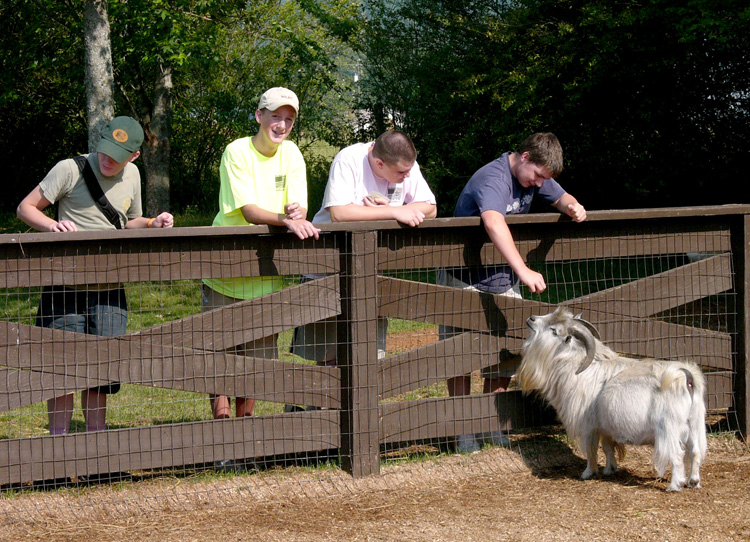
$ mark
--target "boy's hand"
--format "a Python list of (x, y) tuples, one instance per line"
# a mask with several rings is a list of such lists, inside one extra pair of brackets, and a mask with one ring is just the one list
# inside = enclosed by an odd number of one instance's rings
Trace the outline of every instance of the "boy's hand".
[(151, 224), (151, 228), (169, 228), (173, 227), (174, 223), (174, 219), (173, 215), (167, 212), (163, 212), (156, 216)]
[(285, 205), (284, 210), (286, 217), (291, 220), (300, 220), (305, 218), (305, 214), (302, 210), (302, 208), (298, 202), (293, 202)]
[(579, 203), (578, 203), (568, 205), (568, 214), (573, 220), (577, 222), (583, 222), (586, 218), (586, 211), (584, 207)]
[(523, 272), (517, 273), (521, 281), (528, 286), (532, 293), (541, 293), (546, 289), (546, 285), (543, 276), (539, 273), (528, 268), (526, 268)]
[(76, 225), (72, 221), (68, 220), (64, 220), (51, 224), (49, 232), (69, 232), (78, 231)]
[(373, 191), (364, 198), (363, 202), (364, 206), (369, 207), (373, 207), (385, 205), (389, 205), (390, 201), (386, 197), (382, 195), (377, 192)]
[(394, 217), (397, 221), (414, 228), (425, 220), (425, 216), (423, 212), (411, 206), (401, 206), (397, 207), (393, 207)]
[(303, 220), (286, 220), (285, 224), (291, 232), (297, 235), (301, 239), (305, 239), (313, 236), (317, 240), (319, 236), (320, 229), (314, 226), (311, 222), (301, 219)]

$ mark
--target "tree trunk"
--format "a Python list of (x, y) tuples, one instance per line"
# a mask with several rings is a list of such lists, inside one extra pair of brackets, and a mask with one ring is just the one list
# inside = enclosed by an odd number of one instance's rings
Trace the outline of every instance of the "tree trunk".
[(89, 152), (94, 152), (99, 141), (101, 131), (104, 127), (114, 116), (113, 93), (113, 74), (107, 0), (86, 0), (84, 14), (85, 72), (85, 82), (87, 102), (87, 111), (89, 142)]
[(169, 210), (169, 178), (172, 95), (172, 71), (171, 66), (162, 65), (155, 85), (153, 106), (150, 121), (143, 124), (146, 136), (143, 146), (143, 156), (146, 179), (145, 212), (147, 216), (154, 216), (161, 212)]

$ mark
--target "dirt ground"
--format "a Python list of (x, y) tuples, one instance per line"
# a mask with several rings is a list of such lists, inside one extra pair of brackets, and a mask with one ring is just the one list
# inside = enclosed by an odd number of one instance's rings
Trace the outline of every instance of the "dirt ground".
[[(305, 479), (304, 473), (291, 484), (252, 482), (258, 474), (232, 477), (225, 486), (194, 487), (183, 496), (163, 497), (178, 486), (140, 485), (107, 496), (97, 506), (95, 493), (75, 497), (45, 494), (14, 502), (13, 513), (0, 515), (0, 540), (49, 540), (158, 541), (257, 540), (276, 542), (353, 540), (370, 541), (468, 541), (505, 540), (543, 542), (574, 539), (584, 541), (656, 540), (661, 541), (750, 541), (750, 453), (744, 444), (722, 437), (709, 437), (709, 454), (702, 470), (703, 488), (666, 493), (667, 481), (655, 479), (649, 460), (650, 450), (630, 448), (621, 469), (614, 477), (580, 481), (584, 461), (565, 448), (567, 455), (552, 462), (563, 464), (551, 467), (507, 449), (491, 447), (471, 456), (448, 456), (442, 461), (385, 467), (382, 475), (355, 482), (341, 472), (325, 483)], [(27, 505), (40, 511), (30, 520), (17, 512)], [(130, 498), (141, 498), (138, 507), (122, 506)], [(45, 501), (54, 506), (44, 511)]]
[[(542, 542), (568, 540), (587, 541), (750, 541), (750, 449), (728, 434), (709, 435), (709, 453), (701, 471), (703, 488), (667, 494), (668, 480), (657, 480), (650, 464), (650, 449), (629, 447), (619, 472), (612, 477), (581, 481), (584, 462), (557, 434), (513, 435), (512, 448), (487, 448), (470, 456), (444, 454), (425, 462), (391, 462), (387, 456), (380, 475), (356, 481), (342, 471), (269, 471), (198, 482), (183, 478), (144, 481), (122, 487), (102, 486), (85, 491), (34, 493), (10, 499), (0, 495), (0, 540), (18, 542), (35, 540), (58, 541), (87, 540), (108, 541), (250, 541), (285, 542), (312, 541), (493, 541)], [(436, 340), (428, 330), (418, 338), (425, 344)], [(389, 348), (398, 348), (396, 337), (389, 341)], [(413, 347), (415, 339), (412, 333), (408, 346)]]

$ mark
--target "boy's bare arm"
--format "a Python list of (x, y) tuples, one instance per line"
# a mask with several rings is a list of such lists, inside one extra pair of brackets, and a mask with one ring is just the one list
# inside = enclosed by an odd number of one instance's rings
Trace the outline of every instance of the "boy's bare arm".
[(560, 212), (569, 216), (576, 222), (583, 222), (587, 217), (585, 208), (579, 203), (575, 197), (566, 192), (554, 205)]
[(58, 232), (77, 231), (76, 225), (67, 219), (59, 222), (47, 216), (43, 212), (51, 203), (45, 196), (40, 186), (38, 186), (26, 196), (17, 207), (17, 217), (36, 230), (46, 232)]
[(521, 281), (528, 286), (533, 293), (538, 293), (543, 292), (546, 288), (543, 276), (539, 273), (528, 268), (519, 253), (503, 215), (499, 212), (493, 210), (489, 210), (481, 213), (482, 222), (491, 240), (496, 248), (506, 260), (508, 264), (518, 276)]
[[(249, 223), (258, 225), (263, 224), (281, 226), (285, 226), (301, 239), (312, 237), (318, 240), (320, 230), (310, 222), (303, 218), (297, 219), (290, 218), (290, 215), (285, 213), (275, 213), (261, 208), (253, 204), (249, 204), (242, 207), (241, 211), (245, 220)], [(297, 215), (301, 214), (306, 216), (306, 209), (299, 207), (296, 210), (292, 209), (292, 214), (297, 213)]]
[(437, 215), (436, 206), (423, 202), (401, 206), (379, 205), (368, 206), (364, 205), (352, 204), (328, 207), (332, 222), (344, 222), (378, 220), (396, 220), (404, 224), (414, 227), (423, 222), (425, 218), (431, 218)]

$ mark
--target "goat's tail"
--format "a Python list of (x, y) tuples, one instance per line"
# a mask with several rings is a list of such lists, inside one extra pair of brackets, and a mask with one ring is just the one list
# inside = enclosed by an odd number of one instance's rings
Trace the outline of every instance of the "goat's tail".
[(699, 368), (693, 364), (684, 364), (671, 364), (666, 367), (662, 375), (661, 382), (661, 388), (662, 392), (677, 392), (685, 390), (690, 394), (691, 398), (697, 394), (700, 398), (703, 396), (705, 384), (704, 377)]

